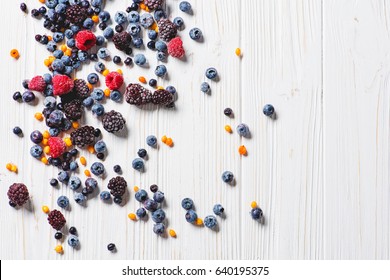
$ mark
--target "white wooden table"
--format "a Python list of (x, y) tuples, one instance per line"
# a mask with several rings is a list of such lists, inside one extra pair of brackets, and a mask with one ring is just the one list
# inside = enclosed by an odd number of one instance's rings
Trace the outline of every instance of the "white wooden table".
[[(170, 58), (167, 64), (170, 79), (158, 81), (162, 85), (174, 84), (179, 94), (176, 110), (142, 110), (124, 103), (118, 105), (109, 100), (105, 105), (106, 109), (115, 108), (126, 116), (129, 133), (127, 139), (103, 133), (109, 152), (104, 164), (108, 170), (107, 178), (114, 176), (112, 165), (120, 163), (129, 184), (131, 199), (124, 207), (102, 203), (98, 197), (89, 199), (86, 207), (76, 205), (69, 187), (52, 188), (48, 182), (59, 170), (45, 166), (29, 155), (29, 133), (35, 129), (43, 130), (46, 126), (33, 118), (34, 113), (42, 109), (42, 105), (33, 106), (15, 103), (11, 98), (13, 91), (22, 90), (21, 80), (47, 72), (42, 60), (49, 54), (44, 47), (34, 41), (34, 34), (44, 32), (43, 24), (19, 11), (19, 1), (4, 1), (0, 21), (2, 27), (0, 45), (2, 99), (0, 103), (1, 120), (0, 179), (0, 259), (390, 259), (390, 188), (389, 183), (390, 53), (390, 3), (386, 0), (357, 1), (339, 0), (237, 0), (221, 1), (191, 0), (195, 15), (191, 16), (178, 11), (178, 1), (166, 0), (172, 16), (182, 16), (187, 28), (180, 33), (186, 49), (186, 62)], [(133, 185), (148, 189), (155, 182), (166, 195), (167, 226), (176, 230), (177, 238), (160, 238), (152, 232), (153, 222), (130, 221), (126, 215), (140, 206), (134, 198)], [(59, 256), (53, 250), (57, 243), (41, 207), (58, 208), (56, 202), (58, 195), (67, 195), (71, 201), (71, 211), (63, 211), (69, 225), (78, 228), (81, 245), (80, 250), (73, 250), (64, 242), (65, 253)], [(227, 218), (219, 221), (219, 232), (190, 225), (186, 221), (179, 201), (186, 196), (194, 199), (198, 214), (202, 217), (212, 213), (212, 206), (218, 202), (225, 206)], [(131, 162), (139, 148), (146, 147), (145, 139), (150, 133), (160, 137), (165, 134), (173, 138), (175, 144), (172, 149), (161, 143), (158, 150), (147, 148), (149, 155), (144, 174), (131, 169)], [(32, 210), (9, 208), (6, 192), (12, 182), (25, 182), (31, 193)], [(122, 67), (126, 83), (133, 82), (141, 75), (151, 78), (157, 62), (153, 51), (145, 50), (151, 68)], [(221, 81), (211, 83), (212, 95), (201, 94), (199, 87), (205, 79), (204, 70), (211, 66), (217, 67)], [(242, 122), (250, 126), (252, 139), (240, 138), (236, 132), (229, 136), (223, 129), (227, 123), (234, 128)], [(265, 212), (265, 225), (254, 222), (248, 214), (251, 200), (256, 200)], [(196, 26), (202, 29), (205, 39), (203, 43), (192, 41), (188, 35), (189, 29)], [(267, 103), (274, 104), (278, 118), (274, 121), (262, 115), (262, 106)], [(220, 177), (224, 170), (232, 170), (237, 181), (234, 187), (224, 184)], [(111, 12), (124, 9), (131, 1), (107, 1), (106, 7)], [(6, 162), (15, 162), (19, 168), (19, 174), (10, 173), (5, 168)], [(76, 74), (84, 79), (94, 69), (91, 63)], [(22, 56), (16, 61), (8, 55), (12, 48), (18, 48)], [(11, 133), (16, 124), (26, 133), (23, 139)], [(243, 144), (248, 148), (248, 157), (240, 157), (236, 149)], [(100, 126), (89, 110), (84, 123)], [(234, 119), (227, 118), (223, 113), (225, 106), (234, 109)], [(107, 251), (106, 245), (114, 242), (119, 250), (114, 254)], [(97, 158), (84, 150), (89, 166)], [(39, 6), (39, 1), (26, 1), (30, 9)], [(108, 179), (99, 180), (100, 190), (106, 189)], [(240, 60), (234, 53), (237, 46), (242, 49), (243, 55)], [(116, 66), (109, 62), (108, 69), (115, 70)], [(111, 43), (109, 48), (116, 53)]]

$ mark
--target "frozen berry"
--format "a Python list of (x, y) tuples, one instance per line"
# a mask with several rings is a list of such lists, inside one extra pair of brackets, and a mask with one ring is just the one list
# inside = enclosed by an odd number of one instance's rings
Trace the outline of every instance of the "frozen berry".
[(185, 51), (183, 47), (183, 43), (180, 37), (175, 37), (177, 38), (173, 38), (168, 44), (168, 51), (169, 55), (170, 55), (177, 58), (181, 58), (185, 55)]
[(124, 81), (123, 76), (117, 72), (110, 72), (106, 77), (106, 78), (105, 82), (107, 87), (111, 90), (115, 90), (119, 89), (122, 85)]
[(35, 91), (42, 92), (44, 91), (46, 87), (46, 83), (43, 77), (41, 76), (34, 76), (30, 81), (28, 85), (28, 88)]
[(65, 94), (69, 92), (73, 89), (74, 85), (74, 83), (72, 79), (65, 75), (57, 75), (52, 78), (53, 89), (53, 94), (56, 95), (56, 96)]
[(66, 149), (66, 145), (62, 138), (58, 137), (50, 137), (48, 140), (48, 145), (50, 148), (50, 156), (53, 158), (57, 158), (61, 156), (65, 151)]

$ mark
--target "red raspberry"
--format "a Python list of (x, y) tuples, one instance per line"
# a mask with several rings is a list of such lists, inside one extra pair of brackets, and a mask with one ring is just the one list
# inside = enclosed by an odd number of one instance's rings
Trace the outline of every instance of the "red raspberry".
[(46, 86), (46, 84), (43, 77), (41, 76), (34, 76), (36, 77), (32, 78), (28, 85), (28, 88), (35, 91), (42, 92), (45, 90)]
[(57, 137), (50, 137), (48, 140), (48, 145), (50, 149), (50, 156), (54, 158), (58, 158), (59, 157), (64, 153), (66, 149), (66, 145), (64, 141), (61, 138)]
[(183, 43), (180, 37), (177, 37), (168, 42), (168, 51), (169, 55), (170, 55), (177, 58), (181, 58), (185, 55), (185, 51), (183, 47)]
[(78, 32), (75, 38), (76, 42), (76, 46), (79, 50), (86, 51), (92, 48), (96, 43), (96, 37), (92, 32), (87, 30), (83, 30), (83, 31)]
[(65, 75), (57, 75), (52, 78), (53, 87), (53, 93), (55, 96), (59, 96), (65, 94), (69, 92), (73, 89), (74, 85), (74, 81), (72, 79)]
[(116, 72), (110, 72), (106, 77), (105, 82), (107, 87), (111, 90), (115, 90), (119, 89), (122, 85), (124, 81), (123, 76), (120, 74)]

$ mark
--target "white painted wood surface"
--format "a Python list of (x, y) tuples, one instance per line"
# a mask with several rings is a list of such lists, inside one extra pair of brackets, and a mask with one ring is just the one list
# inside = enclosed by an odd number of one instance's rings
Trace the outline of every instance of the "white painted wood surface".
[[(178, 11), (178, 1), (167, 0), (171, 15), (184, 17), (186, 29), (180, 33), (187, 52), (186, 61), (170, 59), (168, 63), (169, 80), (158, 80), (161, 85), (173, 84), (180, 94), (176, 110), (141, 110), (124, 103), (117, 106), (108, 100), (106, 109), (115, 108), (126, 116), (129, 133), (126, 139), (104, 133), (109, 152), (105, 162), (109, 178), (114, 175), (112, 165), (121, 163), (130, 187), (130, 201), (123, 207), (104, 204), (96, 197), (89, 200), (86, 208), (73, 203), (71, 191), (65, 187), (56, 189), (49, 186), (48, 180), (58, 172), (55, 168), (43, 166), (29, 155), (29, 131), (45, 128), (32, 117), (42, 107), (14, 103), (11, 98), (13, 91), (21, 89), (21, 80), (46, 72), (42, 61), (48, 54), (44, 47), (34, 42), (34, 34), (45, 32), (40, 22), (22, 14), (14, 0), (2, 3), (5, 11), (0, 19), (1, 26), (9, 27), (10, 32), (2, 28), (0, 45), (2, 98), (0, 104), (2, 136), (0, 154), (0, 259), (390, 259), (389, 116), (390, 39), (389, 26), (390, 4), (385, 0), (366, 1), (276, 0), (219, 1), (191, 0), (195, 15), (191, 16)], [(154, 182), (167, 196), (166, 211), (170, 228), (175, 228), (177, 239), (157, 237), (152, 231), (153, 222), (131, 222), (126, 215), (138, 208), (132, 188), (135, 184), (146, 189)], [(52, 250), (57, 243), (41, 209), (42, 204), (56, 209), (56, 199), (61, 193), (71, 198), (71, 211), (63, 211), (68, 224), (78, 227), (81, 244), (80, 250), (73, 250), (64, 243), (65, 253), (59, 256)], [(202, 217), (212, 213), (213, 203), (220, 202), (225, 206), (227, 217), (219, 220), (219, 233), (185, 223), (180, 201), (185, 196), (194, 198), (198, 214)], [(149, 134), (171, 136), (176, 144), (173, 149), (161, 144), (158, 150), (148, 149), (149, 159), (146, 163), (146, 172), (141, 174), (131, 169), (131, 161), (140, 147), (146, 147), (145, 139)], [(32, 194), (31, 209), (13, 210), (8, 205), (6, 193), (11, 182), (25, 182)], [(150, 65), (149, 69), (122, 67), (126, 83), (135, 81), (140, 74), (150, 78), (157, 63), (152, 52), (145, 50)], [(217, 67), (221, 81), (211, 83), (212, 95), (205, 95), (199, 92), (200, 83), (205, 80), (204, 71), (209, 66)], [(235, 131), (231, 136), (223, 130), (226, 123), (235, 128), (241, 121), (249, 125), (252, 135), (251, 139), (241, 139)], [(248, 214), (251, 200), (257, 200), (266, 216), (265, 225), (254, 223)], [(190, 27), (201, 27), (205, 38), (203, 43), (193, 42), (187, 35)], [(219, 179), (223, 170), (230, 170), (236, 175), (236, 186), (230, 187)], [(271, 120), (262, 115), (262, 105), (272, 103), (277, 110), (277, 120)], [(131, 1), (106, 1), (108, 11), (124, 10)], [(18, 164), (19, 174), (10, 173), (3, 168), (8, 161)], [(10, 132), (15, 125), (21, 126), (26, 136), (20, 139)], [(18, 48), (22, 56), (17, 62), (8, 56), (11, 48)], [(242, 143), (248, 148), (248, 156), (241, 158), (236, 151)], [(92, 64), (84, 67), (76, 76), (84, 78), (93, 68)], [(111, 241), (118, 246), (118, 252), (112, 255), (105, 247)], [(223, 115), (224, 107), (231, 107), (235, 113), (234, 120)], [(98, 126), (100, 122), (87, 112), (86, 122)], [(241, 47), (243, 55), (240, 60), (234, 53), (235, 47)], [(106, 189), (107, 181), (99, 179), (100, 189)], [(95, 157), (84, 152), (90, 166)], [(39, 1), (26, 1), (29, 7), (38, 6)], [(108, 64), (111, 71), (117, 67)]]

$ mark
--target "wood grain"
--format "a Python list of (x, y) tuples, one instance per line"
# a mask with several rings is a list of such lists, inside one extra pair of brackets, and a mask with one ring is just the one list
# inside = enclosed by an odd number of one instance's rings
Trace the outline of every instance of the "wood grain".
[[(121, 137), (105, 133), (103, 138), (108, 146), (108, 155), (104, 163), (107, 169), (107, 177), (98, 180), (100, 190), (106, 189), (108, 179), (114, 176), (112, 165), (120, 163), (129, 186), (129, 200), (124, 207), (102, 203), (97, 196), (89, 199), (85, 207), (75, 204), (71, 190), (65, 186), (53, 189), (47, 182), (59, 172), (54, 168), (44, 166), (29, 155), (29, 133), (35, 129), (43, 130), (45, 126), (33, 118), (34, 113), (42, 109), (42, 105), (16, 104), (10, 97), (15, 90), (22, 90), (21, 80), (47, 72), (42, 60), (49, 54), (44, 47), (34, 41), (34, 34), (45, 32), (42, 23), (20, 12), (18, 4), (11, 1), (3, 3), (9, 12), (0, 18), (1, 26), (8, 26), (12, 32), (1, 31), (0, 54), (3, 64), (0, 77), (3, 88), (3, 99), (0, 103), (2, 139), (0, 153), (0, 259), (390, 259), (389, 130), (389, 21), (390, 7), (386, 0), (365, 1), (277, 0), (218, 1), (192, 0), (194, 16), (178, 11), (178, 1), (167, 0), (167, 8), (173, 17), (180, 16), (184, 19), (186, 28), (180, 32), (186, 49), (186, 60), (168, 59), (168, 78), (158, 80), (159, 85), (175, 85), (179, 96), (175, 109), (158, 109), (142, 110), (124, 103), (118, 104), (108, 100), (104, 105), (107, 111), (114, 108), (126, 116), (127, 135)], [(133, 185), (148, 189), (152, 183), (157, 183), (166, 196), (165, 210), (168, 218), (168, 228), (176, 229), (177, 239), (158, 237), (152, 232), (153, 220), (131, 222), (126, 216), (140, 206), (134, 198)], [(71, 201), (71, 211), (63, 211), (69, 226), (77, 226), (82, 248), (74, 250), (64, 243), (65, 253), (59, 256), (53, 250), (57, 243), (41, 209), (42, 204), (57, 209), (56, 200), (59, 195), (67, 195)], [(186, 224), (180, 202), (183, 197), (192, 197), (200, 218), (211, 214), (214, 203), (221, 203), (226, 209), (226, 219), (218, 218), (219, 232)], [(160, 138), (164, 134), (173, 138), (175, 144), (172, 149), (161, 143), (157, 149), (147, 148), (149, 154), (145, 174), (134, 171), (130, 166), (139, 148), (146, 147), (145, 139), (150, 133)], [(6, 194), (9, 184), (22, 181), (29, 187), (32, 197), (30, 205), (17, 211), (9, 207)], [(126, 83), (135, 82), (140, 74), (150, 79), (157, 64), (154, 51), (140, 50), (147, 55), (149, 67), (122, 67)], [(200, 93), (200, 83), (207, 81), (203, 72), (212, 65), (219, 71), (219, 80), (211, 83), (211, 95)], [(265, 213), (265, 225), (253, 221), (248, 213), (253, 200), (257, 201)], [(196, 25), (204, 32), (204, 43), (190, 40), (187, 32)], [(106, 1), (106, 7), (112, 14), (127, 7), (128, 1)], [(251, 131), (251, 139), (240, 138), (234, 128), (240, 123), (246, 123)], [(236, 182), (234, 186), (225, 185), (220, 178), (225, 169), (235, 173)], [(262, 106), (269, 103), (276, 107), (276, 119), (272, 120), (262, 115)], [(96, 126), (101, 122), (87, 110), (83, 122)], [(77, 77), (85, 78), (93, 69), (92, 62), (77, 72)], [(19, 174), (9, 173), (4, 167), (10, 160), (19, 166)], [(8, 55), (11, 48), (17, 48), (22, 55), (16, 62)], [(26, 134), (22, 139), (10, 132), (18, 124)], [(237, 150), (241, 144), (248, 148), (248, 157), (240, 157)], [(118, 251), (114, 255), (105, 248), (111, 241), (117, 245)], [(223, 116), (224, 107), (232, 107), (235, 118)], [(96, 158), (84, 150), (89, 167)], [(235, 132), (230, 135), (223, 130), (226, 124), (231, 125)], [(235, 57), (234, 50), (239, 46), (242, 50), (242, 58)], [(28, 7), (37, 7), (37, 1), (27, 0)], [(110, 71), (119, 67), (107, 61)], [(115, 50), (110, 43), (108, 47), (115, 55)], [(85, 180), (81, 167), (80, 177)]]

